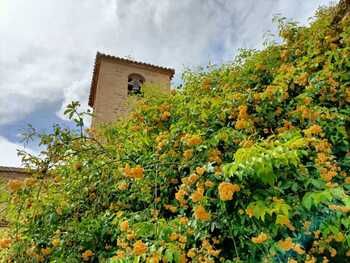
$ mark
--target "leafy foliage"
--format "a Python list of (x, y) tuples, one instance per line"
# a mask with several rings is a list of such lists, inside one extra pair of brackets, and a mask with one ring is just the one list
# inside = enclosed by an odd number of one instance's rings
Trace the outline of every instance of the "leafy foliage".
[[(350, 125), (350, 15), (333, 25), (334, 7), (320, 10), (309, 27), (300, 27), (283, 19), (278, 20), (282, 44), (271, 43), (262, 51), (243, 50), (233, 63), (199, 72), (184, 72), (184, 87), (167, 95), (139, 97), (130, 116), (114, 124), (85, 132), (81, 128), (77, 133), (56, 126), (52, 134), (40, 135), (42, 144), (47, 148), (42, 159), (24, 155), (24, 161), (37, 168), (33, 177), (22, 183), (8, 183), (12, 194), (11, 201), (16, 204), (20, 215), (12, 230), (7, 260), (15, 262), (146, 262), (335, 262), (342, 262), (349, 256), (350, 236), (350, 148), (349, 143)], [(77, 110), (78, 103), (72, 103), (65, 112), (82, 128), (83, 116)]]

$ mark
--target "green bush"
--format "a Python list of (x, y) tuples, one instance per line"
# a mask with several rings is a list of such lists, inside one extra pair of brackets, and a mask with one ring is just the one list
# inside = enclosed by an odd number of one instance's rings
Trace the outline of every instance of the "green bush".
[[(345, 262), (350, 256), (350, 175), (350, 25), (350, 15), (334, 23), (335, 8), (320, 9), (310, 27), (301, 27), (282, 19), (278, 20), (282, 44), (268, 44), (263, 51), (243, 51), (233, 63), (199, 72), (184, 72), (183, 77), (183, 88), (161, 96), (147, 96), (139, 99), (129, 117), (115, 124), (79, 133), (56, 127), (52, 134), (40, 135), (41, 143), (47, 147), (43, 159), (25, 155), (24, 160), (35, 165), (37, 172), (25, 182), (10, 182), (11, 201), (18, 206), (19, 218), (11, 232), (11, 246), (7, 249), (9, 262), (187, 262)], [(65, 112), (81, 127), (83, 116), (76, 110), (79, 103), (72, 103)]]

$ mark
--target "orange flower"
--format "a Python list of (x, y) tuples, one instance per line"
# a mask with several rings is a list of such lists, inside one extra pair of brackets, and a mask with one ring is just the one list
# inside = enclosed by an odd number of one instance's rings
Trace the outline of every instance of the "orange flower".
[(25, 179), (24, 182), (25, 185), (30, 187), (31, 186), (35, 185), (35, 184), (37, 181), (37, 179), (32, 177)]
[(242, 119), (240, 119), (236, 121), (235, 128), (238, 129), (244, 129), (247, 125), (247, 121)]
[(336, 249), (332, 248), (328, 251), (330, 251), (331, 257), (335, 257), (337, 253)]
[(1, 239), (0, 242), (0, 247), (1, 249), (5, 249), (9, 248), (12, 242), (11, 239), (5, 238), (6, 239)]
[(184, 196), (188, 194), (185, 190), (181, 189), (179, 189), (179, 190), (175, 195), (176, 201), (177, 199), (180, 203), (184, 201)]
[(191, 185), (195, 183), (198, 179), (199, 178), (197, 174), (193, 174), (189, 176), (188, 179), (188, 185)]
[(184, 151), (183, 156), (186, 160), (190, 160), (188, 159), (192, 158), (193, 154), (192, 150), (188, 150), (190, 149)]
[(345, 179), (345, 183), (348, 184), (350, 184), (350, 177), (346, 177)]
[(139, 165), (135, 166), (137, 167), (132, 168), (127, 164), (124, 169), (124, 172), (127, 177), (130, 177), (136, 179), (142, 179), (144, 174), (144, 169)]
[(164, 208), (172, 212), (173, 213), (174, 213), (178, 210), (177, 209), (175, 206), (171, 205), (168, 205), (166, 204), (165, 203)]
[(293, 243), (291, 238), (289, 236), (288, 238), (284, 240), (280, 240), (278, 243), (278, 246), (282, 249), (286, 251), (292, 249), (294, 247), (294, 243)]
[(221, 153), (220, 151), (216, 149), (213, 149), (209, 151), (208, 157), (209, 161), (216, 162), (217, 164), (221, 164), (222, 161), (220, 157)]
[(214, 186), (214, 183), (212, 181), (208, 180), (205, 181), (205, 186), (208, 188), (210, 188)]
[(169, 238), (172, 242), (173, 241), (177, 240), (179, 236), (178, 235), (178, 234), (174, 232), (170, 234)]
[(263, 232), (261, 233), (256, 237), (252, 237), (252, 239), (251, 239), (253, 243), (258, 244), (260, 244), (264, 242), (268, 239), (268, 236), (264, 233)]
[(206, 221), (210, 219), (210, 215), (205, 209), (202, 205), (201, 205), (194, 207), (194, 213), (197, 220), (199, 220)]
[(329, 207), (328, 205), (329, 209), (334, 210), (340, 212), (346, 213), (350, 212), (350, 207), (335, 205), (329, 205)]
[(220, 199), (224, 201), (232, 200), (233, 198), (233, 194), (236, 192), (240, 191), (240, 187), (236, 184), (232, 184), (227, 182), (223, 182), (219, 184), (218, 188)]
[(248, 112), (248, 107), (246, 105), (242, 105), (237, 109), (239, 109), (238, 118), (241, 119), (246, 119), (248, 117), (247, 110)]
[(129, 224), (127, 220), (124, 220), (126, 221), (122, 221), (120, 224), (120, 227), (121, 231), (125, 231), (124, 232), (128, 230), (129, 226)]
[(202, 176), (205, 172), (205, 168), (203, 167), (197, 167), (196, 169), (196, 173), (200, 176)]
[(89, 261), (90, 260), (90, 256), (91, 257), (95, 254), (90, 250), (86, 250), (82, 255), (82, 259), (85, 261)]
[(182, 235), (179, 235), (178, 240), (180, 243), (186, 243), (187, 241), (187, 237)]
[(247, 208), (246, 212), (249, 217), (250, 217), (254, 216), (254, 212), (252, 208)]
[(170, 112), (166, 111), (165, 110), (162, 114), (161, 119), (162, 121), (166, 121), (169, 120), (169, 119), (171, 116)]
[(332, 180), (337, 174), (335, 171), (329, 171), (325, 173), (323, 173), (321, 174), (321, 178), (326, 181), (328, 182)]
[(188, 218), (184, 216), (182, 217), (180, 217), (179, 220), (180, 224), (184, 225), (188, 224)]
[(114, 256), (118, 259), (121, 259), (125, 257), (125, 252), (120, 250), (119, 249), (116, 253), (116, 256)]
[(135, 254), (139, 256), (140, 255), (144, 254), (148, 249), (147, 245), (145, 244), (140, 240), (136, 241), (133, 247), (133, 250)]
[(23, 181), (15, 179), (14, 180), (10, 180), (7, 185), (10, 191), (12, 192), (16, 192), (20, 190), (23, 186)]
[(191, 198), (193, 202), (197, 202), (203, 199), (203, 197), (204, 189), (202, 188), (198, 188), (191, 196)]
[(314, 135), (319, 134), (322, 132), (322, 128), (318, 125), (313, 125), (311, 126), (307, 129), (304, 131), (305, 135), (310, 136)]
[(187, 140), (187, 144), (192, 145), (198, 145), (202, 143), (202, 139), (200, 135), (194, 135), (190, 136), (189, 138), (187, 138), (186, 142)]

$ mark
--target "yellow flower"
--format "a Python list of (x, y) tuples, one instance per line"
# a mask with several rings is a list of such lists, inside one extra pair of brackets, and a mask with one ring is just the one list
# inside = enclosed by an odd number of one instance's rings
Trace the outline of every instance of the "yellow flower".
[(208, 156), (208, 160), (212, 162), (216, 162), (217, 164), (221, 164), (222, 161), (220, 157), (221, 153), (218, 149), (213, 149), (209, 151)]
[(205, 208), (201, 205), (194, 207), (194, 212), (196, 219), (204, 221), (206, 221), (210, 219), (210, 215), (205, 209)]
[(261, 233), (256, 237), (252, 237), (252, 239), (251, 239), (253, 243), (260, 244), (264, 242), (268, 239), (268, 236), (264, 233), (263, 232)]
[(227, 182), (221, 182), (218, 187), (219, 195), (220, 199), (224, 201), (232, 200), (233, 198), (233, 194), (236, 192), (240, 191), (240, 187), (236, 184), (232, 184)]
[(127, 235), (127, 239), (130, 240), (131, 240), (135, 239), (135, 233), (133, 231), (129, 230)]
[(82, 255), (82, 259), (85, 261), (89, 261), (90, 260), (90, 256), (91, 257), (95, 254), (90, 250), (86, 250)]
[(29, 178), (28, 178), (24, 180), (24, 184), (29, 187), (35, 185), (37, 181), (37, 179), (32, 177), (31, 177)]
[(123, 190), (127, 190), (129, 186), (129, 184), (124, 182), (122, 184), (121, 182), (118, 186), (118, 190), (123, 191)]
[(57, 247), (60, 246), (61, 243), (59, 239), (53, 239), (51, 243), (52, 243), (53, 247)]
[(171, 205), (168, 205), (166, 204), (165, 203), (164, 208), (172, 212), (173, 213), (174, 213), (178, 210), (177, 209), (175, 206)]
[(305, 135), (310, 136), (320, 134), (322, 132), (322, 128), (318, 125), (314, 124), (304, 131)]
[(185, 217), (181, 217), (179, 220), (180, 224), (186, 225), (188, 222), (188, 218), (184, 216)]
[(296, 252), (301, 255), (305, 253), (305, 252), (301, 247), (299, 244), (294, 244), (294, 245), (292, 249)]
[(346, 177), (345, 179), (345, 183), (348, 184), (350, 184), (350, 177)]
[(178, 234), (174, 232), (170, 234), (169, 239), (172, 241), (174, 241), (178, 239)]
[(129, 224), (127, 220), (124, 220), (126, 221), (122, 221), (120, 224), (120, 227), (121, 231), (125, 231), (124, 232), (128, 230), (129, 226)]
[(23, 186), (23, 181), (15, 179), (14, 180), (10, 180), (7, 185), (10, 191), (13, 192), (19, 191)]
[(202, 176), (205, 172), (205, 168), (203, 167), (197, 167), (196, 169), (196, 173), (200, 176)]
[(49, 255), (50, 255), (51, 251), (50, 248), (42, 248), (41, 251), (42, 254), (46, 256)]
[(124, 213), (123, 211), (118, 211), (116, 214), (116, 215), (119, 219)]
[(184, 196), (188, 194), (187, 193), (185, 190), (181, 189), (179, 189), (179, 190), (175, 195), (175, 199), (181, 202), (184, 200)]
[(180, 243), (186, 243), (187, 241), (187, 237), (182, 235), (179, 235), (178, 240)]
[(133, 247), (133, 249), (134, 253), (138, 256), (144, 254), (148, 249), (147, 245), (140, 240), (136, 241)]
[(342, 235), (344, 234), (340, 232), (338, 233), (334, 236), (334, 239), (338, 242), (343, 242), (345, 239), (344, 235)]
[(190, 149), (184, 151), (183, 156), (186, 160), (190, 160), (188, 159), (192, 158), (193, 154), (192, 150), (188, 150)]
[(330, 251), (331, 257), (335, 257), (337, 253), (336, 249), (332, 248), (328, 251)]
[(187, 253), (187, 256), (191, 258), (195, 257), (196, 255), (196, 249), (195, 248), (191, 248)]

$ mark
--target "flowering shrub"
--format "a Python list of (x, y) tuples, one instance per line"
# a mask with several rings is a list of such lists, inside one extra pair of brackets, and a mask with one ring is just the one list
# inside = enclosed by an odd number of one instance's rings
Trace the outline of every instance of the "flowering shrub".
[[(146, 96), (140, 99), (129, 117), (114, 124), (92, 131), (76, 133), (56, 126), (52, 134), (40, 135), (42, 144), (48, 146), (43, 159), (25, 155), (24, 160), (38, 167), (32, 179), (23, 183), (10, 182), (11, 200), (16, 205), (19, 215), (11, 230), (11, 236), (1, 237), (0, 246), (8, 251), (7, 261), (15, 262), (203, 262), (342, 262), (350, 260), (350, 144), (350, 15), (334, 23), (335, 8), (321, 9), (309, 27), (301, 27), (281, 20), (279, 26), (283, 44), (269, 44), (263, 51), (243, 51), (233, 63), (201, 72), (185, 72), (183, 89), (159, 96)], [(76, 111), (77, 103), (72, 103), (65, 112), (81, 127), (82, 115)]]

